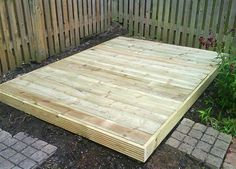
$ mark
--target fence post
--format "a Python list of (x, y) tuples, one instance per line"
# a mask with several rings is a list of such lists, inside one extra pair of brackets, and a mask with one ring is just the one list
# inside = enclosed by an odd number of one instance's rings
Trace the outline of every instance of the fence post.
[(46, 37), (45, 31), (46, 32), (43, 9), (43, 4), (42, 0), (31, 0), (30, 2), (29, 0), (31, 7), (31, 17), (33, 30), (34, 38), (36, 46), (36, 56), (35, 58), (37, 62), (41, 62), (41, 61), (46, 59), (48, 55), (48, 51)]

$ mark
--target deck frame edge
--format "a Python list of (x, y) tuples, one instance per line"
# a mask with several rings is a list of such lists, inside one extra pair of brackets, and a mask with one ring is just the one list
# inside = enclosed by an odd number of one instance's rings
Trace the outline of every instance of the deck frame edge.
[(206, 76), (205, 78), (194, 90), (184, 102), (175, 113), (172, 114), (172, 115), (154, 134), (144, 146), (145, 148), (144, 158), (144, 162), (149, 158), (154, 151), (160, 144), (170, 132), (173, 128), (173, 126), (175, 126), (188, 110), (197, 100), (205, 90), (215, 78), (217, 76), (218, 72), (218, 66), (216, 66), (211, 73)]
[(13, 96), (6, 94), (2, 91), (0, 91), (0, 102), (1, 102), (22, 111), (35, 117), (39, 119), (47, 122), (54, 125), (62, 128), (75, 134), (81, 135), (82, 136), (90, 140), (114, 150), (131, 157), (137, 160), (144, 162), (144, 155), (145, 151), (144, 146), (137, 144), (133, 142), (120, 137), (113, 134), (89, 125), (79, 123), (72, 119), (62, 115), (56, 113), (46, 109), (44, 109), (40, 106), (34, 105), (34, 104), (23, 101), (20, 100)]

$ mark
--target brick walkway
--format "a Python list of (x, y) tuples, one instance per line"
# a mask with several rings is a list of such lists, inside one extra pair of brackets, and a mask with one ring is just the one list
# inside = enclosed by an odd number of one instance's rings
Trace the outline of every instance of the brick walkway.
[(45, 161), (52, 155), (54, 154), (57, 149), (58, 148), (54, 146), (36, 138), (33, 138), (23, 132), (21, 132), (13, 136), (9, 133), (0, 129), (0, 169), (30, 169), (35, 168), (41, 164)]
[(212, 168), (217, 168), (217, 169), (221, 167), (229, 146), (231, 142), (232, 138), (231, 136), (220, 132), (210, 127), (206, 127), (206, 126), (195, 122), (189, 119), (183, 119), (180, 124), (172, 134), (170, 138), (165, 143), (175, 148), (178, 148), (179, 150), (188, 154), (192, 157), (200, 161), (205, 162), (206, 165)]

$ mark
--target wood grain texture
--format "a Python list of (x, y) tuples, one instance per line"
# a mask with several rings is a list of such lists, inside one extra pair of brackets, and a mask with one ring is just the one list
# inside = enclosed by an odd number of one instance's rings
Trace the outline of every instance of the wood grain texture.
[(165, 137), (214, 78), (217, 73), (217, 62), (215, 61), (216, 53), (209, 51), (171, 45), (155, 42), (122, 37), (119, 37), (44, 67), (5, 83), (0, 86), (0, 101), (48, 122), (85, 137), (91, 140), (141, 161), (145, 162), (152, 153)]
[(113, 10), (113, 19), (123, 24), (123, 27), (129, 30), (129, 35), (132, 36), (144, 37), (148, 39), (155, 39), (165, 43), (167, 42), (173, 44), (198, 48), (200, 47), (199, 38), (202, 36), (208, 36), (210, 32), (217, 37), (217, 41), (225, 41), (226, 31), (225, 27), (229, 30), (236, 27), (235, 6), (236, 0), (162, 0), (112, 0), (114, 5)]
[(100, 33), (108, 30), (111, 24), (111, 17), (112, 13), (111, 4), (111, 0), (29, 0), (0, 0), (0, 77), (9, 71), (22, 66), (22, 64), (27, 64), (33, 61), (41, 62), (50, 56), (53, 56), (69, 49), (74, 48), (80, 45), (80, 39)]

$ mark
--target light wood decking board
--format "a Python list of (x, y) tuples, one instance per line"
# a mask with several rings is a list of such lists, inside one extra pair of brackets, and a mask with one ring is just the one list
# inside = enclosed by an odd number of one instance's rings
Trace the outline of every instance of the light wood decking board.
[(12, 80), (0, 85), (0, 101), (39, 118), (75, 133), (141, 161), (146, 161), (151, 154), (214, 78), (217, 73), (217, 68), (216, 53), (209, 51), (171, 45), (155, 42), (123, 37), (118, 37), (69, 57), (44, 67)]

